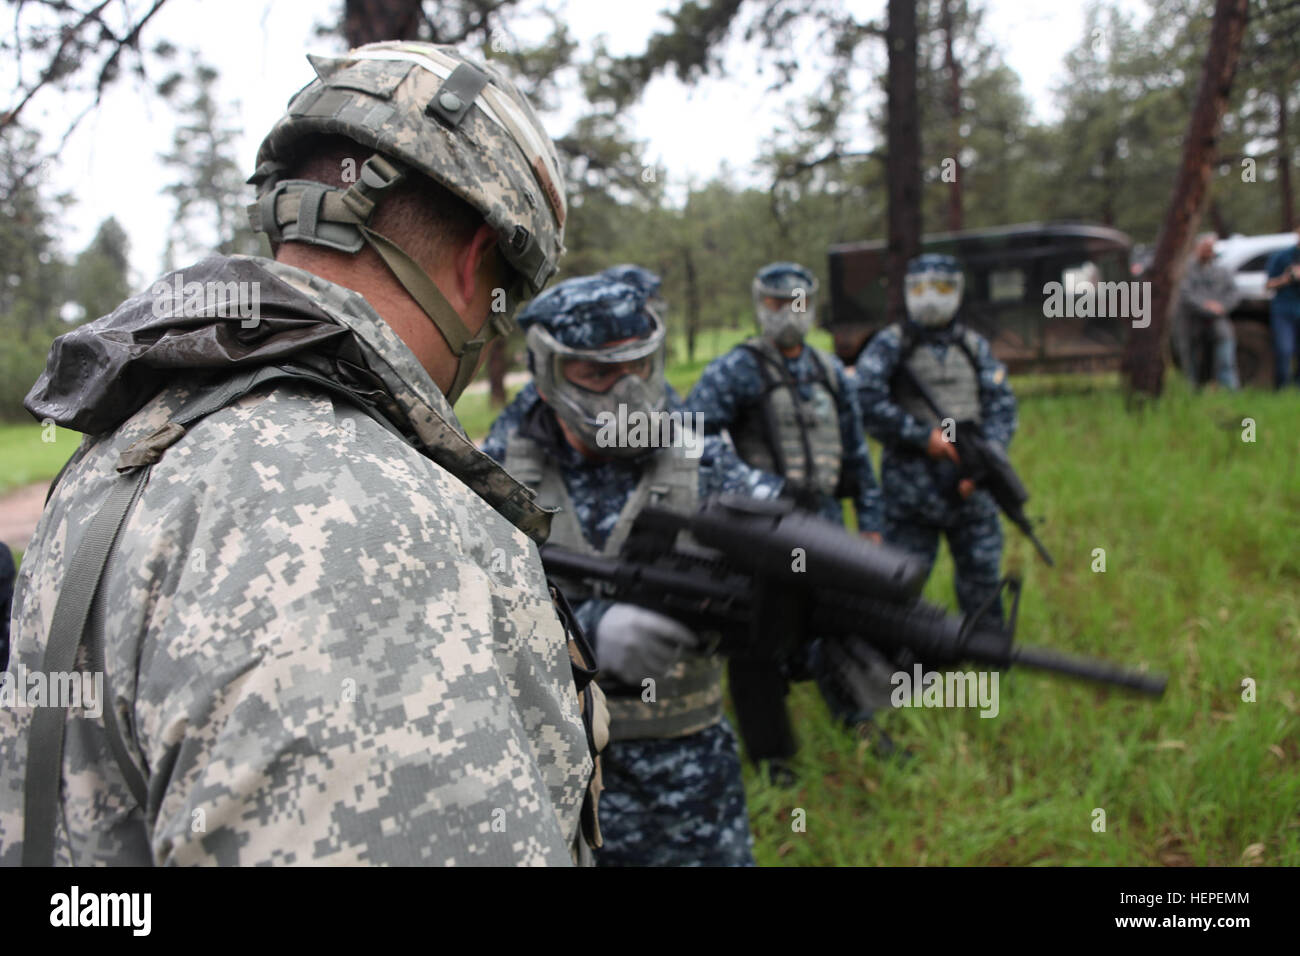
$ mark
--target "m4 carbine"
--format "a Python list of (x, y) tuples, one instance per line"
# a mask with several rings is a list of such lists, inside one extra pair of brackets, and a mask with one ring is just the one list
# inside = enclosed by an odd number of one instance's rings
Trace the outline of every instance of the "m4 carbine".
[(854, 661), (870, 660), (860, 645), (872, 645), (897, 660), (910, 658), (936, 670), (967, 661), (1001, 669), (1016, 665), (1160, 696), (1167, 678), (1050, 650), (1013, 644), (1019, 600), (1019, 581), (1008, 578), (1003, 583), (1015, 596), (1008, 623), (1001, 628), (984, 623), (979, 612), (963, 619), (917, 598), (927, 576), (924, 564), (906, 552), (866, 541), (834, 523), (799, 510), (790, 501), (724, 496), (705, 502), (694, 515), (646, 509), (638, 517), (618, 557), (596, 556), (546, 544), (540, 550), (547, 574), (587, 595), (651, 608), (703, 633), (718, 635), (705, 650), (784, 662), (805, 642), (824, 637), (838, 668), (851, 672), (840, 681), (858, 699)]
[(988, 439), (979, 423), (971, 421), (956, 422), (940, 409), (930, 389), (913, 374), (910, 368), (904, 365), (899, 367), (899, 372), (940, 420), (950, 420), (955, 422), (954, 446), (959, 456), (959, 474), (990, 493), (1002, 511), (1033, 544), (1048, 566), (1054, 566), (1053, 559), (1036, 535), (1023, 509), (1029, 495), (1001, 445)]

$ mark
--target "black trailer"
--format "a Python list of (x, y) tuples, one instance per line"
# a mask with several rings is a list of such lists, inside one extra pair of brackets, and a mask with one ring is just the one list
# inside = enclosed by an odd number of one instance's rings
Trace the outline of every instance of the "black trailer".
[[(1035, 223), (924, 236), (923, 251), (953, 255), (962, 263), (966, 281), (960, 318), (989, 339), (998, 358), (1013, 372), (1069, 372), (1110, 370), (1118, 367), (1135, 302), (1130, 298), (1127, 315), (1063, 315), (1058, 307), (1065, 292), (1072, 297), (1091, 282), (1098, 288), (1137, 294), (1135, 285), (1118, 291), (1113, 283), (1133, 283), (1129, 262), (1131, 239), (1117, 229), (1083, 224)], [(823, 322), (834, 336), (837, 355), (851, 363), (872, 334), (890, 322), (886, 306), (886, 249), (883, 240), (832, 245), (829, 254), (830, 309)]]

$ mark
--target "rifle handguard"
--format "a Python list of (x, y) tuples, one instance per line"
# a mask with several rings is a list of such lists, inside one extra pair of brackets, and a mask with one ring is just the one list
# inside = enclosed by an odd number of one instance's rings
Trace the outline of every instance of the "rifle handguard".
[(928, 570), (924, 562), (909, 553), (887, 545), (877, 545), (845, 531), (841, 525), (802, 511), (786, 500), (760, 500), (726, 494), (706, 502), (690, 520), (691, 535), (700, 544), (727, 553), (739, 566), (761, 578), (790, 583), (809, 590), (830, 588), (902, 603), (917, 598), (922, 590)]

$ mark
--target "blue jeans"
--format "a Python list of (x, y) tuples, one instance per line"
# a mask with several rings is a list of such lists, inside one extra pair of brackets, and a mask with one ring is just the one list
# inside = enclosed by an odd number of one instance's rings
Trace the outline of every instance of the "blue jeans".
[(1236, 364), (1235, 341), (1235, 334), (1231, 321), (1223, 316), (1214, 320), (1213, 326), (1214, 338), (1213, 354), (1214, 372), (1217, 382), (1226, 389), (1235, 390), (1240, 388)]
[(1270, 325), (1275, 362), (1275, 387), (1281, 389), (1295, 380), (1292, 374), (1292, 364), (1296, 353), (1297, 343), (1300, 338), (1300, 314), (1284, 314), (1274, 309), (1270, 316)]

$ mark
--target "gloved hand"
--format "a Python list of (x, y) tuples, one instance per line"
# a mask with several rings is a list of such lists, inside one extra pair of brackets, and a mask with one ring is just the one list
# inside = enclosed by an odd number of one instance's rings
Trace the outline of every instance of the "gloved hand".
[(670, 617), (631, 604), (615, 603), (601, 616), (596, 629), (596, 656), (599, 669), (627, 684), (637, 687), (646, 677), (661, 678), (684, 652), (699, 645), (692, 631)]

